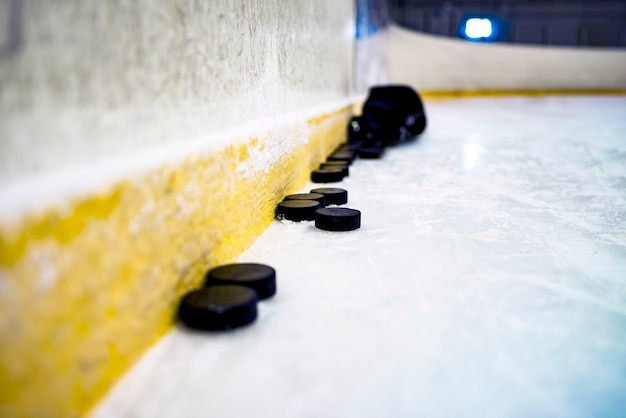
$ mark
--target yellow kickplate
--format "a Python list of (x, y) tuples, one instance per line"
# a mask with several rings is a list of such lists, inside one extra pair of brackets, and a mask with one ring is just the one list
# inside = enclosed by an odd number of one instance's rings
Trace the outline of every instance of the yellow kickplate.
[(420, 92), (421, 96), (428, 99), (435, 99), (442, 98), (446, 99), (451, 98), (493, 97), (516, 96), (538, 96), (561, 95), (626, 95), (626, 89), (583, 89), (575, 90), (571, 89), (569, 90), (461, 90), (439, 91), (426, 91)]
[(266, 131), (209, 154), (190, 156), (183, 162), (114, 184), (106, 193), (88, 196), (69, 203), (66, 208), (50, 208), (37, 215), (26, 216), (18, 222), (0, 226), (0, 417), (72, 417), (85, 415), (111, 385), (148, 347), (173, 326), (178, 300), (183, 293), (200, 285), (203, 273), (212, 266), (233, 261), (272, 223), (276, 204), (285, 196), (303, 187), (313, 169), (345, 138), (346, 126), (352, 110), (351, 105), (315, 118)]

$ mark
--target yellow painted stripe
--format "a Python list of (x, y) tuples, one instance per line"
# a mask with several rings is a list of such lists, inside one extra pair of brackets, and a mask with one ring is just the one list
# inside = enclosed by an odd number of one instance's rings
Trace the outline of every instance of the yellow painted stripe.
[(597, 90), (591, 89), (582, 89), (578, 90), (459, 90), (427, 91), (420, 91), (420, 95), (425, 98), (430, 98), (434, 99), (441, 98), (461, 98), (482, 97), (521, 96), (538, 96), (561, 95), (626, 95), (626, 89)]
[[(345, 138), (345, 128), (353, 107), (347, 106), (336, 111), (236, 141), (230, 146), (211, 154), (189, 156), (183, 163), (158, 169), (138, 178), (130, 178), (113, 185), (107, 192), (93, 195), (68, 203), (64, 209), (50, 208), (37, 215), (26, 216), (20, 222), (0, 226), (0, 417), (72, 417), (85, 415), (111, 385), (140, 355), (175, 323), (175, 312), (179, 298), (185, 292), (200, 285), (203, 273), (210, 267), (235, 260), (272, 222), (276, 205), (284, 196), (303, 187), (313, 169)], [(253, 172), (259, 160), (269, 162), (260, 170)]]

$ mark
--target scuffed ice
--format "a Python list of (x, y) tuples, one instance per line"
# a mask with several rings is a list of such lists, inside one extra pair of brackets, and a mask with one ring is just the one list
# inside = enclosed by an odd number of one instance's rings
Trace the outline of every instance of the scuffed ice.
[(308, 417), (601, 417), (624, 416), (626, 405), (626, 100), (622, 97), (551, 97), (537, 98), (471, 99), (426, 103), (431, 125), (419, 142), (388, 150), (382, 161), (356, 161), (347, 180), (337, 186), (349, 189), (349, 205), (362, 211), (362, 229), (349, 233), (317, 231), (311, 223), (274, 223), (240, 260), (268, 263), (278, 270), (278, 293), (274, 299), (261, 304), (259, 321), (249, 328), (223, 335), (196, 335), (178, 327), (147, 355), (98, 408), (95, 417), (209, 416)]

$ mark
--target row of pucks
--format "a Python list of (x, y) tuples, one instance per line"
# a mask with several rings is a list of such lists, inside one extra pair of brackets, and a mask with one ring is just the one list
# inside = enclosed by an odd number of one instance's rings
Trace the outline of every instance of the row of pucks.
[[(322, 163), (319, 168), (311, 173), (311, 182), (326, 183), (342, 181), (344, 177), (349, 176), (349, 167), (356, 158), (358, 150), (358, 144), (353, 144), (343, 143), (335, 151), (328, 156), (326, 162)], [(322, 203), (321, 207), (315, 211), (314, 215), (315, 227), (322, 230), (331, 231), (351, 231), (360, 228), (361, 224), (361, 212), (355, 209), (334, 207), (326, 209)], [(318, 192), (327, 196), (329, 191), (337, 190), (337, 188), (319, 188), (310, 190), (314, 193)], [(345, 191), (345, 200), (340, 203), (333, 202), (326, 199), (328, 204), (343, 204), (347, 203), (347, 191)]]
[[(348, 142), (339, 146), (318, 169), (313, 171), (311, 175), (311, 182), (326, 183), (342, 181), (344, 177), (349, 175), (349, 165), (358, 157), (365, 159), (377, 159), (383, 156), (386, 147), (413, 140), (426, 129), (427, 121), (422, 102), (419, 93), (409, 86), (403, 85), (373, 86), (363, 107), (362, 115), (352, 117), (347, 127)], [(313, 212), (310, 205), (309, 212), (305, 216), (315, 216), (316, 227), (318, 223), (317, 210)], [(334, 230), (350, 230), (348, 229), (330, 229)], [(333, 222), (327, 221), (332, 226)], [(349, 213), (344, 216), (349, 217)]]
[(349, 167), (358, 155), (360, 144), (343, 143), (327, 157), (327, 160), (311, 173), (311, 181), (314, 183), (330, 183), (339, 182), (349, 175)]
[[(326, 205), (341, 205), (347, 203), (347, 191), (340, 188), (325, 187), (313, 189), (308, 193), (299, 193), (286, 196), (276, 209), (276, 217), (280, 220), (285, 219), (298, 222), (314, 220), (317, 228), (332, 231), (348, 231), (360, 228), (360, 211), (347, 208), (326, 208)], [(342, 181), (349, 173), (349, 166), (355, 157), (355, 149), (342, 144), (328, 157), (326, 162), (322, 163), (319, 168), (311, 173), (311, 181), (326, 183)]]
[[(408, 86), (373, 86), (364, 107), (362, 116), (354, 116), (348, 125), (349, 143), (341, 146), (311, 176), (313, 182), (337, 182), (349, 175), (348, 167), (357, 154), (362, 158), (381, 158), (386, 146), (413, 139), (426, 128), (426, 118), (419, 95)], [(179, 308), (179, 316), (182, 322), (191, 328), (202, 330), (227, 330), (247, 325), (257, 318), (257, 301), (273, 296), (276, 291), (276, 274), (274, 268), (261, 264), (245, 263), (227, 265), (214, 268), (207, 273), (205, 287), (189, 292), (182, 298)], [(318, 206), (315, 213), (316, 228), (332, 230), (350, 230), (360, 227), (360, 211), (346, 208), (319, 208), (327, 203), (340, 205), (347, 202), (347, 191), (336, 188), (312, 189), (309, 196), (290, 195), (288, 200), (304, 202), (312, 198), (313, 204)], [(358, 212), (358, 225), (345, 229), (335, 229), (347, 218), (354, 218)], [(324, 227), (323, 222), (329, 223)]]
[[(261, 264), (244, 263), (220, 266), (210, 270), (206, 275), (205, 286), (185, 294), (179, 304), (178, 315), (181, 322), (191, 329), (203, 331), (225, 331), (251, 324), (257, 317), (257, 301), (273, 296), (276, 292), (275, 271), (272, 267)], [(296, 208), (300, 215), (312, 220), (311, 209), (320, 210), (340, 210), (340, 214), (354, 210), (345, 208), (325, 208), (326, 204), (342, 205), (348, 202), (347, 190), (338, 188), (317, 188), (306, 194), (288, 195), (282, 203), (285, 208)], [(325, 222), (324, 213), (320, 212), (316, 226), (324, 228)], [(343, 223), (335, 220), (328, 227), (332, 228)], [(354, 222), (347, 227), (354, 229)]]
[[(347, 191), (341, 188), (314, 188), (308, 193), (302, 193), (289, 195), (276, 207), (276, 217), (280, 220), (285, 219), (298, 222), (315, 220), (315, 226), (319, 229), (330, 231), (350, 231), (360, 228), (361, 222), (361, 212), (355, 209), (334, 207), (328, 209), (325, 205), (342, 205), (347, 203)], [(356, 157), (359, 145), (343, 143), (319, 166), (319, 168), (311, 172), (311, 181), (315, 183), (330, 183), (339, 182), (349, 175), (349, 167)]]
[[(248, 263), (223, 265), (212, 269), (207, 273), (204, 287), (191, 291), (184, 295), (180, 302), (178, 310), (178, 316), (182, 323), (191, 329), (203, 331), (225, 331), (241, 327), (249, 324), (257, 319), (257, 302), (275, 295), (276, 289), (276, 274), (274, 268), (262, 264)], [(310, 207), (317, 209), (324, 207), (326, 203), (339, 205), (347, 203), (347, 191), (339, 188), (320, 188), (312, 190), (310, 194), (288, 195), (286, 207), (291, 203), (293, 207), (305, 208)]]
[[(303, 193), (288, 196), (276, 207), (276, 218), (281, 219), (286, 219), (298, 222), (303, 221), (315, 220), (315, 225), (320, 229), (335, 231), (348, 231), (360, 228), (361, 213), (357, 210), (346, 208), (324, 208), (325, 204), (324, 197), (313, 194), (325, 189), (313, 189), (309, 194)], [(330, 154), (325, 162), (321, 163), (319, 167), (311, 173), (311, 182), (316, 183), (330, 183), (339, 182), (349, 175), (349, 167), (358, 156), (365, 158), (380, 158), (383, 154), (382, 149), (371, 149), (370, 145), (361, 140), (350, 137), (352, 129), (350, 123), (347, 128), (349, 136), (353, 141), (342, 144)]]

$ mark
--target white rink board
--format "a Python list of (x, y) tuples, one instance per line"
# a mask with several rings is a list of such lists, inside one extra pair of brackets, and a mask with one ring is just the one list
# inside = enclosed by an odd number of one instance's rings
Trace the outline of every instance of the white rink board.
[(311, 223), (275, 222), (239, 260), (272, 264), (278, 271), (278, 292), (274, 299), (260, 304), (260, 316), (254, 325), (226, 334), (196, 334), (178, 326), (144, 357), (102, 402), (93, 417), (419, 417), (559, 417), (624, 416), (626, 395), (626, 97), (482, 98), (427, 102), (429, 128), (417, 143), (391, 148), (381, 161), (356, 160), (349, 178), (335, 185), (349, 190), (349, 206), (362, 210), (362, 229), (353, 232), (333, 233), (316, 230)]
[(597, 90), (626, 89), (626, 50), (622, 48), (598, 48), (570, 47), (470, 42), (464, 40), (431, 35), (392, 26), (387, 33), (388, 42), (387, 57), (390, 71), (389, 76), (392, 82), (410, 84), (420, 91), (515, 90)]

